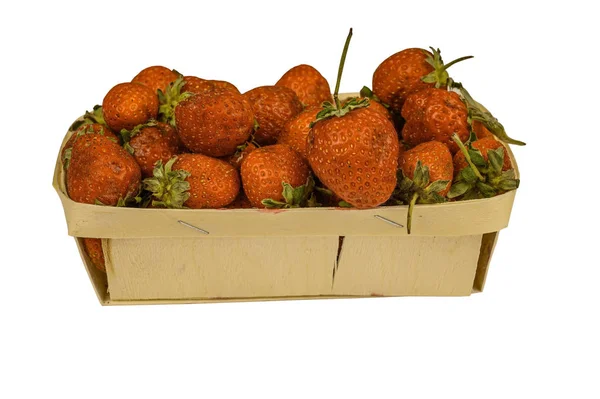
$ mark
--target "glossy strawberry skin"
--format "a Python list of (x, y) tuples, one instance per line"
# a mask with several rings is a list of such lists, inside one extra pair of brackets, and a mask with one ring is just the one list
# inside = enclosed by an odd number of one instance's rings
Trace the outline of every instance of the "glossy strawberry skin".
[[(508, 170), (512, 168), (511, 160), (506, 149), (501, 142), (497, 140), (493, 137), (487, 137), (482, 139), (477, 140), (472, 143), (473, 148), (480, 151), (485, 161), (488, 161), (488, 150), (494, 150), (498, 148), (504, 148), (504, 155), (502, 171)], [(455, 154), (453, 159), (454, 165), (454, 171), (456, 175), (464, 168), (468, 166), (466, 159), (463, 153), (459, 151)]]
[(477, 139), (491, 138), (495, 138), (495, 136), (485, 127), (483, 123), (475, 119), (472, 123), (472, 127)]
[(105, 262), (105, 258), (103, 252), (101, 239), (95, 238), (82, 238), (84, 250), (90, 259), (92, 263), (97, 269), (101, 271), (106, 272)]
[(424, 142), (436, 140), (446, 144), (453, 154), (458, 151), (458, 147), (452, 139), (452, 135), (456, 133), (462, 142), (467, 141), (469, 136), (468, 115), (467, 108), (457, 93), (443, 89), (429, 88), (412, 94), (407, 98), (401, 114), (406, 121), (402, 131), (402, 137), (409, 146), (415, 146)]
[(309, 168), (307, 162), (296, 152), (287, 145), (277, 144), (259, 148), (250, 153), (242, 163), (241, 172), (243, 188), (252, 206), (259, 208), (265, 208), (261, 201), (265, 199), (272, 199), (276, 201), (284, 201), (282, 193), (283, 188), (282, 183), (284, 182), (289, 184), (293, 187), (297, 187), (306, 183), (309, 175)]
[(66, 171), (66, 179), (67, 193), (73, 201), (90, 204), (100, 201), (104, 205), (113, 206), (117, 205), (119, 199), (131, 198), (138, 194), (140, 189), (141, 175), (140, 167), (131, 155), (122, 147), (103, 135), (95, 134), (86, 134), (78, 138), (73, 145), (69, 165)]
[(413, 180), (416, 166), (419, 160), (423, 166), (427, 166), (429, 170), (429, 179), (430, 183), (440, 180), (449, 180), (445, 189), (438, 193), (444, 197), (450, 189), (454, 171), (452, 156), (447, 146), (443, 143), (436, 141), (430, 141), (418, 145), (411, 149), (406, 151), (400, 156), (399, 163), (399, 167), (402, 171), (404, 175)]
[(131, 138), (129, 145), (133, 151), (133, 156), (140, 166), (144, 178), (152, 176), (155, 163), (160, 160), (165, 163), (174, 156), (179, 153), (179, 138), (174, 128), (167, 124), (158, 121), (156, 126), (149, 126), (142, 128), (138, 134)]
[(274, 144), (284, 128), (286, 122), (298, 114), (303, 110), (302, 104), (293, 90), (282, 86), (261, 86), (246, 92), (244, 95), (251, 107), (259, 127), (255, 134), (255, 140), (260, 144)]
[(177, 73), (163, 66), (151, 66), (139, 72), (132, 80), (132, 82), (141, 84), (151, 89), (153, 93), (157, 93), (157, 90), (160, 90), (164, 93), (170, 83), (174, 82), (178, 77)]
[(280, 135), (277, 140), (277, 144), (284, 144), (289, 146), (300, 154), (303, 158), (307, 159), (308, 156), (307, 141), (310, 130), (310, 124), (316, 120), (317, 114), (321, 111), (322, 107), (311, 107), (306, 109), (288, 121), (286, 123)]
[(332, 96), (330, 87), (326, 79), (313, 67), (309, 65), (303, 64), (294, 67), (287, 71), (279, 80), (275, 85), (286, 87), (294, 91), (302, 104), (306, 107), (319, 106), (325, 101), (332, 102)]
[(373, 75), (373, 79), (372, 83), (373, 91), (383, 102), (390, 105), (391, 109), (400, 114), (404, 103), (409, 95), (420, 90), (433, 86), (433, 84), (423, 82), (421, 78), (433, 71), (433, 67), (426, 61), (427, 57), (432, 55), (428, 51), (417, 48), (409, 48), (394, 54), (386, 59), (378, 66)]
[(184, 206), (192, 209), (215, 208), (221, 208), (226, 206), (235, 200), (239, 193), (240, 189), (240, 181), (238, 172), (233, 167), (224, 161), (199, 154), (180, 154), (173, 165), (173, 170), (184, 170), (190, 173), (186, 180), (190, 185), (190, 196), (184, 204)]
[(106, 126), (98, 123), (93, 123), (91, 124), (84, 124), (74, 131), (69, 139), (65, 144), (62, 151), (62, 159), (65, 160), (65, 155), (67, 150), (71, 149), (74, 143), (81, 135), (86, 134), (100, 134), (104, 135), (114, 141), (117, 145), (120, 141), (118, 137)]
[[(393, 122), (393, 117), (392, 115), (387, 108), (377, 101), (370, 99), (368, 107), (384, 116), (385, 117), (392, 122)], [(359, 97), (358, 100), (360, 101), (364, 99), (363, 97)], [(343, 104), (347, 103), (350, 99), (348, 99), (343, 102)]]
[(141, 84), (128, 82), (116, 85), (110, 90), (104, 98), (102, 106), (104, 119), (112, 131), (119, 132), (123, 129), (130, 130), (137, 126), (157, 117), (159, 103), (157, 94), (147, 87)]
[(207, 80), (196, 77), (190, 76), (188, 77), (184, 77), (184, 81), (185, 83), (182, 88), (181, 92), (189, 92), (197, 94), (201, 94), (206, 93), (210, 91), (220, 90), (231, 91), (238, 94), (241, 94), (235, 85), (226, 81), (212, 80)]
[(214, 157), (220, 157), (234, 154), (238, 146), (246, 142), (249, 138), (254, 127), (254, 118), (250, 107), (240, 94), (226, 90), (215, 90), (194, 95), (178, 104), (175, 109), (175, 120), (180, 139), (190, 151)]
[(317, 122), (309, 133), (308, 159), (315, 174), (324, 185), (345, 201), (357, 208), (370, 208), (378, 206), (388, 200), (396, 185), (396, 174), (398, 159), (399, 144), (397, 134), (392, 123), (378, 112), (368, 108), (356, 109), (341, 117), (334, 117)]

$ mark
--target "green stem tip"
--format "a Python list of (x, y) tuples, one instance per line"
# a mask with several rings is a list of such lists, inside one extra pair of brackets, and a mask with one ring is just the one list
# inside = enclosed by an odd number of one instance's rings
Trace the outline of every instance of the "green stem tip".
[(338, 70), (338, 73), (333, 97), (334, 97), (335, 104), (337, 109), (340, 110), (341, 107), (340, 102), (338, 97), (340, 84), (344, 66), (351, 38), (353, 34), (353, 30), (354, 29), (350, 28), (343, 50)]

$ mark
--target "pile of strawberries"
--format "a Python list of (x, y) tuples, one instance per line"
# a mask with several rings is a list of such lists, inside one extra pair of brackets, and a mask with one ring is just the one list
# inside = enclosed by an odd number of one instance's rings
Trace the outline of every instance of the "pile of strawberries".
[[(416, 203), (432, 203), (489, 197), (517, 188), (518, 183), (504, 144), (524, 144), (507, 136), (502, 125), (457, 82), (448, 75), (447, 68), (465, 57), (444, 65), (439, 50), (407, 49), (394, 54), (381, 63), (373, 73), (372, 91), (365, 86), (358, 97), (339, 99), (338, 89), (351, 36), (351, 29), (344, 49), (333, 96), (327, 80), (310, 65), (299, 65), (286, 72), (274, 85), (258, 87), (242, 94), (232, 83), (184, 75), (162, 66), (153, 66), (143, 70), (129, 82), (118, 84), (108, 91), (101, 104), (71, 125), (72, 134), (62, 150), (68, 196), (74, 201), (96, 205), (168, 208), (287, 208), (329, 206), (369, 208), (385, 205), (409, 204), (408, 230), (410, 234), (412, 209)], [(87, 239), (84, 244), (92, 260), (101, 270), (105, 267), (99, 240)]]

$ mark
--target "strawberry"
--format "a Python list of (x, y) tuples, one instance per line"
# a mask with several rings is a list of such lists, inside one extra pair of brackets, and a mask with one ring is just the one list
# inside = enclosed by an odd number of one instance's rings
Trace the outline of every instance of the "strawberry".
[(124, 146), (133, 156), (140, 166), (143, 178), (152, 176), (155, 163), (159, 160), (166, 162), (179, 153), (179, 138), (174, 128), (167, 124), (162, 122), (151, 121), (145, 124), (136, 126), (132, 131), (123, 130), (121, 133), (124, 142)]
[(253, 208), (253, 207), (250, 201), (242, 190), (240, 190), (240, 194), (238, 196), (233, 202), (226, 206), (227, 209), (246, 209)]
[(473, 120), (471, 126), (472, 126), (472, 130), (475, 134), (477, 139), (492, 138), (496, 137), (485, 127), (485, 126), (481, 121), (475, 120)]
[(398, 136), (392, 123), (384, 116), (369, 106), (370, 99), (352, 99), (342, 106), (338, 98), (338, 91), (345, 59), (352, 33), (351, 28), (343, 51), (334, 94), (334, 104), (325, 103), (314, 124), (308, 138), (308, 159), (313, 170), (320, 181), (335, 194), (354, 207), (361, 208), (376, 207), (389, 199), (395, 187), (399, 147)]
[(429, 141), (418, 145), (411, 149), (406, 151), (400, 156), (399, 167), (398, 186), (393, 195), (393, 202), (400, 203), (409, 203), (407, 218), (407, 232), (411, 235), (412, 227), (412, 217), (413, 209), (416, 203), (437, 203), (445, 201), (445, 197), (450, 190), (453, 173), (452, 155), (446, 145), (437, 141)]
[(62, 151), (61, 158), (66, 166), (70, 160), (71, 156), (72, 148), (76, 140), (81, 136), (85, 134), (100, 134), (105, 136), (112, 140), (113, 142), (118, 144), (120, 142), (118, 137), (105, 125), (98, 123), (87, 123), (80, 126), (74, 131), (69, 139), (65, 144)]
[(180, 74), (163, 66), (152, 66), (141, 70), (132, 80), (133, 83), (138, 83), (148, 87), (156, 94), (158, 89), (164, 92), (167, 90), (168, 85), (175, 81), (180, 75)]
[(258, 148), (255, 144), (251, 142), (247, 142), (239, 146), (234, 154), (223, 159), (233, 166), (238, 170), (240, 170), (241, 164), (247, 155)]
[(430, 87), (445, 87), (449, 78), (446, 69), (456, 63), (472, 57), (462, 57), (444, 66), (440, 51), (431, 48), (432, 52), (418, 48), (409, 48), (396, 53), (384, 60), (376, 69), (373, 75), (373, 91), (379, 99), (390, 106), (393, 111), (399, 114), (402, 110), (403, 104), (411, 94)]
[(295, 92), (302, 104), (306, 107), (315, 106), (319, 106), (326, 101), (330, 102), (332, 98), (331, 94), (331, 90), (327, 81), (315, 68), (309, 65), (302, 64), (294, 67), (287, 71), (279, 80), (275, 85), (289, 88)]
[(185, 83), (182, 88), (182, 91), (191, 93), (200, 94), (217, 89), (227, 90), (232, 91), (238, 94), (241, 94), (236, 86), (226, 81), (212, 80), (206, 80), (196, 77), (191, 76), (187, 76), (183, 78)]
[(85, 134), (78, 137), (72, 148), (70, 160), (66, 172), (66, 182), (67, 192), (70, 198), (77, 202), (92, 204), (98, 203), (111, 206), (123, 205), (125, 201), (133, 198), (138, 194), (140, 187), (141, 171), (139, 166), (131, 155), (122, 147), (104, 135), (98, 134)]
[(103, 114), (106, 124), (114, 131), (118, 132), (122, 129), (130, 130), (137, 126), (157, 117), (159, 102), (156, 93), (146, 86), (138, 83), (122, 83), (113, 87), (105, 96), (102, 104)]
[[(488, 162), (488, 150), (495, 150), (499, 148), (504, 148), (501, 142), (497, 140), (493, 137), (488, 137), (474, 141), (471, 144), (472, 149), (478, 150), (481, 154), (485, 162)], [(465, 154), (460, 151), (455, 154), (453, 159), (455, 175), (461, 170), (469, 165), (466, 159)], [(512, 166), (507, 151), (504, 151), (503, 158), (502, 171), (510, 170)]]
[(162, 161), (158, 161), (153, 173), (153, 177), (143, 179), (144, 188), (151, 193), (154, 199), (152, 205), (156, 207), (177, 208), (185, 207), (194, 209), (211, 208), (221, 208), (227, 206), (236, 199), (240, 190), (240, 181), (238, 173), (233, 166), (224, 161), (199, 154), (182, 154), (173, 158), (163, 165)]
[[(494, 138), (487, 138), (469, 142), (467, 148), (455, 134), (453, 139), (461, 150), (454, 157), (454, 182), (447, 198), (464, 200), (491, 197), (518, 188), (520, 182), (512, 168), (511, 161), (503, 144)], [(471, 140), (476, 139), (472, 134)]]
[(285, 123), (283, 130), (277, 140), (277, 144), (283, 144), (288, 145), (306, 159), (308, 155), (307, 148), (307, 139), (311, 128), (310, 125), (316, 118), (317, 114), (321, 111), (321, 107), (311, 107), (306, 109)]
[(247, 155), (241, 166), (241, 173), (243, 188), (250, 202), (254, 207), (265, 208), (268, 199), (270, 203), (288, 200), (284, 196), (284, 183), (290, 186), (290, 190), (306, 184), (309, 176), (308, 164), (298, 153), (286, 145), (278, 144), (259, 148)]
[(260, 144), (274, 144), (284, 128), (286, 122), (301, 112), (303, 108), (302, 104), (293, 90), (282, 86), (261, 86), (244, 93), (244, 96), (251, 106), (258, 126), (255, 132), (255, 140)]
[(103, 252), (101, 239), (97, 238), (82, 238), (83, 248), (92, 263), (97, 269), (106, 273), (105, 260)]
[(443, 89), (429, 88), (412, 94), (408, 97), (402, 110), (402, 115), (406, 121), (402, 131), (402, 137), (409, 146), (414, 146), (424, 142), (435, 140), (447, 144), (453, 154), (459, 149), (450, 136), (456, 132), (463, 143), (469, 138), (468, 112), (467, 108), (457, 93)]

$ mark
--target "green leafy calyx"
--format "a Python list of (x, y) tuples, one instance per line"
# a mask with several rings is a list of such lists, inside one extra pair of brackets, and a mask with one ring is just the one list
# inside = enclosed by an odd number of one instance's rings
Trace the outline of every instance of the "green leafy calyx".
[(288, 208), (315, 207), (322, 206), (317, 200), (314, 193), (315, 186), (315, 182), (312, 176), (309, 176), (305, 184), (294, 188), (288, 183), (282, 181), (282, 194), (285, 201), (278, 201), (271, 199), (266, 199), (262, 200), (262, 204), (267, 208), (275, 209)]
[(431, 65), (434, 69), (431, 73), (422, 77), (421, 81), (428, 83), (434, 83), (436, 88), (446, 87), (450, 78), (447, 70), (450, 66), (467, 59), (473, 58), (473, 56), (467, 56), (458, 58), (447, 64), (444, 64), (441, 55), (441, 51), (430, 46), (431, 54), (427, 52), (426, 62)]
[(184, 208), (184, 204), (190, 196), (189, 192), (190, 188), (190, 184), (186, 180), (191, 174), (184, 170), (172, 170), (173, 165), (178, 158), (173, 156), (164, 166), (161, 160), (156, 162), (153, 172), (153, 176), (143, 180), (143, 186), (145, 190), (149, 191), (154, 199), (152, 203), (153, 206), (179, 209)]
[(194, 95), (192, 92), (182, 92), (183, 87), (185, 84), (184, 77), (180, 75), (177, 79), (168, 86), (165, 92), (159, 89), (158, 91), (159, 107), (158, 119), (163, 122), (167, 123), (176, 128), (175, 113), (175, 108), (180, 102)]

